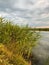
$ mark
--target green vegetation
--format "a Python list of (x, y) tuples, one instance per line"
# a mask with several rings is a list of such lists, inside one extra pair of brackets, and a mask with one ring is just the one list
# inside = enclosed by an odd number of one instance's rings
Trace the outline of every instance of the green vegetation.
[(30, 59), (32, 51), (32, 50), (34, 47), (34, 45), (35, 47), (37, 43), (40, 36), (38, 32), (33, 31), (29, 30), (29, 27), (27, 26), (23, 27), (16, 25), (15, 25), (9, 21), (3, 18), (0, 18), (0, 65), (31, 65), (29, 64), (31, 60)]
[(49, 57), (45, 60), (44, 65), (49, 65)]
[(49, 28), (29, 28), (29, 30), (38, 31), (49, 31)]

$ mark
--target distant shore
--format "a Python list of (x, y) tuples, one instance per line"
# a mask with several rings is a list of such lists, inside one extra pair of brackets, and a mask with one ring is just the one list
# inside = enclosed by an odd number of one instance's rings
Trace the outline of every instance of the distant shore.
[(29, 28), (29, 30), (41, 31), (49, 31), (49, 28)]

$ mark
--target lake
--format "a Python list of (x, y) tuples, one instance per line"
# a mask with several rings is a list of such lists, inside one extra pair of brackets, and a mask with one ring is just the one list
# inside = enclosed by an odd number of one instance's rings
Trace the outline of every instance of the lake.
[(36, 64), (35, 62), (35, 65), (43, 65), (44, 61), (49, 57), (49, 32), (47, 31), (41, 31), (40, 33), (41, 37), (37, 45), (33, 50), (33, 52), (36, 57), (37, 59), (38, 57), (38, 63)]

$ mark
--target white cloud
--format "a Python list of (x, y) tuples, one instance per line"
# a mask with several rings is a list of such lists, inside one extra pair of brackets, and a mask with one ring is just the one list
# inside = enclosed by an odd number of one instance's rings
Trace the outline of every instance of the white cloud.
[(45, 18), (49, 17), (49, 13), (44, 13), (46, 14), (42, 14), (41, 17), (41, 18)]
[(37, 2), (31, 7), (34, 9), (38, 8), (41, 9), (45, 8), (45, 7), (49, 6), (49, 4), (48, 0), (37, 0)]
[(11, 20), (15, 21), (16, 24), (24, 25), (23, 24), (25, 25), (28, 24), (28, 21), (23, 18), (19, 17), (15, 17), (17, 18), (14, 18)]
[[(27, 23), (31, 25), (32, 23), (33, 26), (41, 24), (43, 22), (46, 22), (42, 24), (45, 25), (45, 24), (49, 19), (48, 20), (49, 14), (49, 0), (7, 0), (9, 1), (5, 0), (0, 0), (0, 16), (6, 17), (14, 19), (17, 19), (15, 20), (19, 22), (16, 23), (22, 24), (25, 23), (23, 24), (27, 24)], [(47, 23), (46, 25), (48, 25)], [(24, 21), (26, 22), (23, 22)], [(42, 26), (43, 25), (41, 25), (41, 26)]]
[(4, 16), (3, 17), (9, 16), (9, 14), (4, 12), (0, 12), (0, 17)]

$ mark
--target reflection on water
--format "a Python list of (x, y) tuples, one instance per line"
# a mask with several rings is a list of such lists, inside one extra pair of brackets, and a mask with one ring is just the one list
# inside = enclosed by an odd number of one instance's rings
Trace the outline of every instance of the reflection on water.
[(36, 57), (40, 59), (39, 60), (38, 64), (37, 64), (35, 65), (39, 65), (39, 64), (42, 65), (45, 59), (46, 60), (49, 56), (49, 32), (45, 31), (47, 32), (42, 31), (41, 33), (40, 31), (41, 37), (39, 41), (39, 44), (34, 48), (33, 52), (35, 56), (38, 56)]
[(49, 40), (49, 32), (43, 32), (45, 31), (41, 32), (42, 38), (41, 37), (42, 40), (47, 42), (48, 44)]

